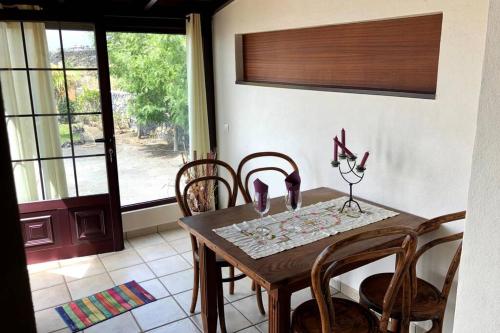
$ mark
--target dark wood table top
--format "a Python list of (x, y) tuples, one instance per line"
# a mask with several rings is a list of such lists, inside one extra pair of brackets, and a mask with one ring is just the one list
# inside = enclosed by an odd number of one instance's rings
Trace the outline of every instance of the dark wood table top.
[[(341, 233), (301, 246), (259, 259), (253, 259), (239, 248), (212, 231), (214, 229), (257, 218), (258, 216), (254, 209), (252, 204), (247, 204), (188, 217), (181, 218), (178, 223), (218, 255), (258, 282), (261, 286), (269, 290), (285, 286), (297, 285), (297, 289), (303, 288), (309, 281), (311, 269), (316, 258), (325, 247), (337, 241), (354, 234), (369, 230), (392, 226), (406, 226), (416, 230), (426, 219), (406, 213), (368, 201), (362, 200), (371, 204), (398, 212), (399, 215), (359, 228)], [(345, 195), (344, 193), (325, 187), (302, 192), (302, 206), (304, 207), (318, 202), (331, 200)], [(275, 214), (286, 210), (283, 196), (271, 200), (270, 214)], [(349, 251), (356, 252), (375, 247), (392, 239), (385, 239), (377, 243), (355, 244)], [(336, 260), (334, 255), (331, 260)], [(339, 256), (345, 254), (339, 252)]]

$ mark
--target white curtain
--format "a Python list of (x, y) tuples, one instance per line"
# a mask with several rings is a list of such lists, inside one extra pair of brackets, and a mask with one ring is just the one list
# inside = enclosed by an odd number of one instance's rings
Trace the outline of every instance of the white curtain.
[[(12, 115), (31, 114), (31, 108), (26, 71), (1, 71), (1, 81), (6, 115)], [(0, 68), (24, 68), (26, 65), (24, 61), (24, 50), (20, 23), (12, 22), (0, 22)], [(31, 117), (18, 118), (8, 117), (7, 122), (12, 159), (28, 159), (37, 157), (34, 133), (33, 121)], [(29, 66), (37, 68), (50, 68), (49, 55), (44, 23), (24, 23), (25, 38), (28, 51)], [(50, 71), (33, 71), (30, 75), (34, 110), (38, 113), (58, 113)], [(38, 190), (39, 175), (36, 162), (14, 163), (14, 174), (19, 203), (40, 200), (42, 195)], [(62, 155), (57, 117), (36, 117), (36, 126), (40, 153), (41, 157), (58, 157)], [(46, 199), (51, 199), (67, 197), (68, 193), (64, 164), (62, 160), (42, 161), (42, 172), (45, 189)]]
[(203, 46), (202, 44), (200, 14), (191, 14), (186, 24), (187, 46), (187, 64), (188, 86), (189, 122), (190, 146), (191, 152), (196, 151), (198, 156), (205, 156), (210, 150), (209, 133), (207, 109), (206, 89), (205, 84), (205, 73), (203, 57)]

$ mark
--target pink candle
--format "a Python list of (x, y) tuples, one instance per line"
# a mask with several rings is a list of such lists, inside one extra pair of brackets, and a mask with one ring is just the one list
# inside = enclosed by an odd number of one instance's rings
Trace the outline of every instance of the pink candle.
[(367, 159), (369, 156), (369, 152), (365, 152), (365, 153), (361, 162), (359, 166), (361, 167), (359, 168), (365, 168), (365, 164), (367, 160)]
[(338, 161), (338, 140), (337, 136), (335, 136), (334, 141), (334, 157), (333, 159), (334, 161)]
[(341, 145), (342, 150), (342, 154), (345, 155), (346, 153), (345, 148), (346, 150), (346, 145), (345, 130), (346, 129), (342, 128), (341, 133), (341, 139), (342, 147)]

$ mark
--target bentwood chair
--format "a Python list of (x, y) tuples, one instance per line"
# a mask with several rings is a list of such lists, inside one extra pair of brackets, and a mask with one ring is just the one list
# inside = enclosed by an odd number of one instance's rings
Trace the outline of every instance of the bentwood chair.
[[(246, 164), (253, 160), (260, 158), (272, 157), (277, 158), (284, 161), (292, 167), (293, 171), (298, 171), (298, 167), (294, 160), (288, 156), (282, 153), (276, 152), (259, 152), (248, 155), (242, 159), (238, 166), (237, 173), (238, 185), (245, 201), (247, 204), (252, 202), (252, 198), (250, 192), (248, 184), (251, 176), (259, 172), (268, 171), (275, 171), (281, 173), (285, 178), (290, 174), (281, 168), (273, 166), (267, 167), (263, 167), (252, 169), (247, 172), (245, 177), (243, 178), (244, 169)], [(261, 298), (261, 288), (254, 281), (252, 284), (252, 290), (256, 290), (257, 298)], [(260, 314), (265, 314), (264, 308), (259, 306)], [(263, 302), (259, 301), (259, 305)]]
[[(317, 258), (312, 268), (311, 279), (315, 299), (307, 301), (297, 307), (292, 316), (292, 333), (384, 333), (388, 332), (388, 324), (391, 312), (396, 296), (400, 290), (405, 290), (405, 309), (409, 311), (409, 287), (409, 268), (416, 250), (417, 234), (409, 228), (401, 227), (388, 228), (372, 230), (343, 239), (325, 248)], [(356, 302), (341, 298), (331, 297), (330, 290), (330, 279), (348, 269), (352, 264), (370, 262), (390, 255), (396, 255), (397, 263), (395, 271), (385, 289), (381, 291), (383, 295), (383, 306), (380, 319), (368, 308)], [(360, 247), (360, 252), (354, 255), (342, 256), (343, 249), (352, 246)], [(372, 250), (363, 250), (362, 247), (368, 243), (383, 244)], [(409, 322), (407, 322), (405, 333), (408, 332)]]
[[(416, 266), (419, 259), (430, 249), (438, 245), (463, 239), (463, 232), (447, 236), (434, 239), (420, 247), (416, 254), (410, 267), (411, 291), (411, 304), (409, 318), (410, 321), (432, 321), (432, 328), (427, 332), (438, 333), (442, 332), (444, 316), (448, 298), (452, 283), (460, 262), (462, 243), (459, 244), (448, 270), (442, 289), (440, 290), (430, 283), (416, 276)], [(392, 278), (393, 273), (383, 273), (371, 276), (365, 279), (360, 286), (360, 302), (376, 312), (381, 313), (383, 301), (383, 296), (380, 291), (388, 286)], [(454, 221), (465, 219), (465, 211), (455, 213), (442, 216), (427, 221), (419, 228), (419, 233), (438, 229), (442, 224)], [(391, 313), (391, 318), (395, 319), (396, 324), (402, 317), (401, 303), (401, 295), (398, 295)], [(399, 330), (396, 326), (394, 330)]]
[[(227, 207), (234, 207), (237, 197), (238, 191), (236, 173), (228, 164), (222, 161), (214, 159), (199, 159), (186, 164), (177, 172), (175, 184), (176, 198), (182, 212), (185, 217), (193, 215), (192, 207), (189, 206), (188, 196), (189, 189), (196, 184), (202, 182), (203, 186), (209, 187), (211, 182), (218, 182), (223, 184), (228, 193), (228, 198)], [(222, 284), (226, 282), (230, 283), (230, 293), (234, 293), (234, 282), (244, 278), (245, 274), (234, 275), (234, 267), (223, 259), (217, 256), (216, 261), (218, 268), (218, 281), (217, 285), (218, 311), (221, 331), (226, 332), (224, 312), (224, 301)], [(195, 237), (191, 234), (191, 240), (193, 259), (194, 273), (194, 277), (192, 297), (190, 312), (194, 313), (198, 297), (200, 276), (200, 262), (198, 248), (198, 243)], [(218, 172), (210, 175), (199, 175), (190, 180), (181, 192), (181, 182), (186, 173), (192, 172), (197, 167), (198, 173), (202, 166), (207, 167), (223, 169), (229, 176), (231, 184), (224, 178), (218, 175)], [(222, 279), (222, 267), (229, 267), (229, 277)], [(257, 301), (259, 309), (263, 308), (262, 299), (258, 296)]]

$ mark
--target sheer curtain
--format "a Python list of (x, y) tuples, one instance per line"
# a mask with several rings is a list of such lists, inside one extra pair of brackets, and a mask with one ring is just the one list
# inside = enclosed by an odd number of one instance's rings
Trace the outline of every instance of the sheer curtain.
[[(6, 115), (12, 115), (31, 114), (31, 109), (27, 77), (25, 71), (2, 71), (0, 75)], [(18, 22), (0, 22), (0, 68), (25, 68), (24, 51), (21, 26)], [(7, 122), (12, 159), (28, 159), (37, 158), (36, 146), (34, 136), (33, 121), (31, 117), (18, 118), (8, 117)], [(49, 55), (45, 31), (45, 25), (41, 23), (24, 23), (25, 40), (29, 50), (28, 55), (29, 66), (33, 68), (50, 68)], [(58, 113), (50, 71), (36, 71), (36, 75), (30, 75), (34, 111), (38, 113)], [(37, 184), (39, 175), (36, 162), (21, 162), (14, 164), (14, 174), (18, 198), (19, 202), (37, 201), (41, 199)], [(36, 117), (36, 125), (40, 155), (44, 157), (58, 157), (62, 156), (57, 117)], [(68, 190), (63, 160), (42, 161), (42, 175), (44, 183), (46, 199), (68, 197)]]
[(202, 44), (200, 14), (191, 14), (186, 24), (187, 46), (187, 65), (188, 87), (189, 123), (190, 146), (191, 152), (196, 151), (198, 156), (206, 156), (210, 149), (206, 93), (205, 80), (205, 73), (203, 57), (203, 46)]

